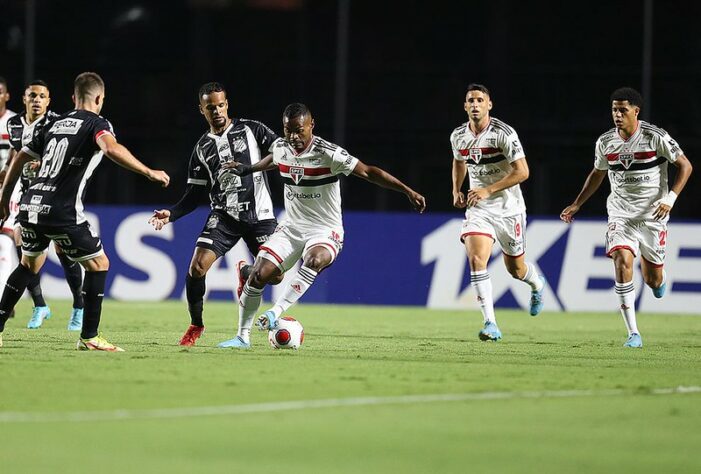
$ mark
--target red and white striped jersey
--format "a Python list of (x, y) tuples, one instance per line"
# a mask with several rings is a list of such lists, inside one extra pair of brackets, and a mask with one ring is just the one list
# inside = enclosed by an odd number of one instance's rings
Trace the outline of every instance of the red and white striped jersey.
[[(516, 131), (512, 127), (491, 116), (488, 126), (480, 133), (475, 136), (469, 127), (469, 123), (464, 123), (453, 131), (450, 138), (454, 160), (467, 162), (470, 188), (483, 188), (501, 180), (512, 171), (511, 163), (526, 157)], [(474, 207), (500, 217), (507, 217), (524, 213), (526, 208), (519, 184), (493, 194), (479, 203)]]
[(0, 117), (0, 169), (3, 169), (9, 158), (11, 148), (10, 135), (8, 129), (8, 120), (12, 117), (16, 115), (13, 111), (6, 109), (5, 113)]
[(273, 162), (277, 165), (285, 187), (286, 224), (292, 227), (304, 229), (314, 229), (320, 227), (343, 227), (340, 188), (338, 174), (349, 175), (358, 163), (358, 159), (348, 154), (346, 150), (319, 137), (313, 137), (312, 141), (307, 149), (299, 154), (282, 138), (275, 141), (272, 147), (273, 155)]
[(647, 220), (652, 218), (658, 200), (664, 197), (668, 191), (668, 162), (674, 163), (684, 152), (666, 131), (643, 121), (638, 121), (638, 127), (632, 136), (626, 140), (622, 139), (615, 127), (600, 136), (596, 142), (594, 167), (599, 170), (607, 170), (611, 188), (611, 192), (607, 200), (607, 209), (609, 217), (621, 217)]

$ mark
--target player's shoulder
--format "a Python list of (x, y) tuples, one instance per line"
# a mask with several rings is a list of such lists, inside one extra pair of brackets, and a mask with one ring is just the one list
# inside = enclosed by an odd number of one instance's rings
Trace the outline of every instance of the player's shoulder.
[(43, 123), (45, 124), (51, 122), (52, 122), (59, 118), (61, 115), (53, 111), (49, 110), (50, 111), (47, 111), (43, 119)]
[(461, 136), (467, 132), (468, 122), (466, 122), (453, 129), (451, 133), (451, 140), (453, 140), (458, 137)]
[(342, 150), (342, 147), (315, 135), (312, 142), (311, 148), (314, 152), (331, 156), (339, 150)]
[(650, 123), (644, 121), (640, 121), (641, 132), (646, 135), (659, 138), (664, 137), (668, 134), (665, 130)]
[(237, 123), (243, 126), (247, 126), (252, 129), (262, 129), (269, 132), (274, 133), (272, 129), (262, 122), (258, 120), (245, 118), (239, 118)]
[(619, 138), (616, 127), (614, 127), (601, 134), (597, 139), (597, 144), (602, 144), (600, 145), (605, 146)]
[(14, 114), (16, 115), (11, 116), (7, 121), (8, 126), (21, 126), (23, 125), (21, 117), (22, 116), (18, 114)]
[(490, 126), (493, 131), (509, 136), (517, 132), (514, 128), (503, 121), (494, 117), (491, 117), (490, 122)]
[(274, 150), (283, 150), (287, 147), (287, 143), (285, 139), (281, 137), (278, 137), (271, 145)]

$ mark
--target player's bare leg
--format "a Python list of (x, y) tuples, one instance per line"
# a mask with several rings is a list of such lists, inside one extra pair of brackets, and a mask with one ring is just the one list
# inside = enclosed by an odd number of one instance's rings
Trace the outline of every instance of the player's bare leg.
[(543, 276), (538, 274), (535, 265), (525, 261), (525, 253), (518, 256), (511, 256), (504, 253), (503, 256), (506, 269), (513, 278), (523, 281), (531, 287), (530, 312), (530, 316), (537, 316), (543, 308), (542, 296), (543, 290), (545, 286), (545, 280)]
[(643, 257), (641, 257), (641, 269), (645, 283), (651, 288), (655, 297), (660, 299), (665, 294), (666, 288), (666, 273), (662, 265), (654, 264)]
[(191, 319), (191, 323), (179, 342), (183, 346), (193, 346), (203, 333), (205, 329), (202, 316), (204, 295), (206, 291), (206, 275), (209, 270), (218, 257), (212, 250), (199, 247), (195, 247), (186, 279), (186, 296), (188, 304), (188, 310)]
[(642, 342), (637, 325), (635, 309), (635, 290), (633, 280), (633, 273), (634, 255), (628, 248), (620, 248), (611, 253), (614, 262), (615, 272), (615, 290), (619, 298), (620, 304), (620, 311), (628, 332), (628, 338), (624, 346), (627, 347), (642, 347)]
[[(237, 296), (240, 300), (243, 290), (244, 286), (252, 272), (254, 265), (252, 264), (247, 264), (245, 260), (242, 260), (237, 263), (237, 273), (238, 281), (237, 292)], [(268, 284), (273, 286), (277, 285), (282, 282), (285, 274), (281, 273), (270, 280)]]
[(487, 270), (487, 265), (491, 254), (494, 241), (491, 236), (481, 235), (467, 235), (464, 239), (464, 243), (467, 254), (470, 267), (471, 285), (475, 290), (481, 310), (483, 316), (484, 326), (478, 334), (479, 338), (484, 341), (490, 340), (495, 341), (501, 339), (502, 335), (496, 323), (493, 300), (491, 279)]

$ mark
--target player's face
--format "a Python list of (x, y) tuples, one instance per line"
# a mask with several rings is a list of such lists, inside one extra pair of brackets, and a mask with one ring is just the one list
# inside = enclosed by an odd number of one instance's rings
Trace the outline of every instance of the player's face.
[(612, 101), (612, 115), (614, 123), (617, 129), (631, 130), (635, 128), (637, 122), (637, 118), (640, 110), (638, 106), (631, 105), (628, 101)]
[(38, 85), (32, 85), (26, 89), (23, 98), (23, 102), (26, 110), (31, 112), (34, 116), (44, 115), (50, 102), (50, 95), (49, 91), (46, 87)]
[(481, 91), (469, 91), (466, 96), (464, 108), (467, 113), (470, 120), (478, 122), (488, 114), (492, 107), (492, 103), (489, 96)]
[(283, 128), (286, 140), (297, 152), (303, 152), (309, 145), (313, 137), (314, 119), (308, 114), (306, 114), (289, 119), (289, 118), (283, 116)]
[(200, 97), (200, 110), (211, 127), (215, 129), (220, 129), (224, 127), (228, 120), (228, 101), (227, 101), (225, 92), (213, 92)]
[(4, 83), (0, 83), (0, 108), (4, 108), (6, 104), (7, 101), (9, 101), (10, 97), (9, 93), (8, 93), (6, 85)]

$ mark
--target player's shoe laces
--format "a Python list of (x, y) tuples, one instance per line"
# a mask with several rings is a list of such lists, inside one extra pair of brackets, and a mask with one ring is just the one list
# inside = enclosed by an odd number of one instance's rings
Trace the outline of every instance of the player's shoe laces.
[(67, 328), (70, 331), (80, 331), (82, 328), (83, 316), (84, 308), (73, 308), (69, 322)]
[(39, 306), (34, 308), (32, 316), (27, 325), (27, 328), (32, 329), (36, 329), (41, 327), (45, 319), (50, 319), (51, 315), (50, 307), (46, 306)]
[(545, 278), (541, 274), (539, 277), (542, 283), (542, 287), (540, 291), (533, 290), (531, 293), (530, 304), (530, 316), (537, 316), (541, 311), (543, 307), (543, 293), (545, 288), (546, 282)]
[(643, 347), (642, 339), (641, 338), (640, 334), (634, 333), (629, 336), (627, 340), (624, 344), (624, 347), (639, 348)]
[(123, 352), (125, 351), (121, 348), (112, 344), (106, 340), (100, 335), (95, 336), (95, 337), (87, 339), (80, 338), (77, 343), (77, 350), (88, 351), (94, 350), (112, 352)]
[(258, 329), (262, 331), (274, 329), (277, 325), (277, 318), (275, 314), (272, 310), (269, 310), (257, 318), (259, 319), (255, 322)]
[(240, 336), (236, 336), (235, 338), (228, 340), (222, 342), (218, 344), (218, 347), (223, 348), (233, 348), (246, 349), (250, 349), (251, 347), (250, 343), (246, 343)]
[(652, 288), (653, 295), (658, 299), (663, 297), (666, 291), (667, 284), (666, 280), (660, 287), (656, 288)]
[(201, 337), (205, 330), (205, 326), (197, 326), (191, 324), (188, 328), (185, 333), (180, 340), (178, 345), (191, 347), (195, 345), (196, 341)]
[(502, 335), (496, 323), (492, 322), (486, 322), (483, 328), (478, 334), (479, 339), (483, 341), (496, 341), (502, 338)]
[(236, 268), (238, 279), (237, 295), (239, 300), (241, 299), (241, 295), (243, 291), (244, 286), (247, 280), (250, 273), (246, 267), (249, 266), (245, 260), (242, 260), (237, 263)]

